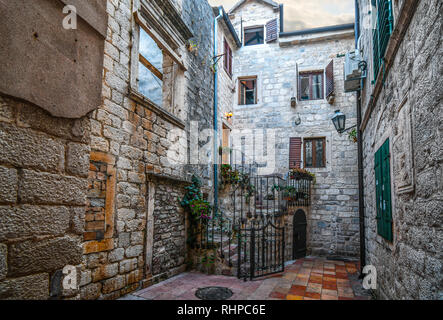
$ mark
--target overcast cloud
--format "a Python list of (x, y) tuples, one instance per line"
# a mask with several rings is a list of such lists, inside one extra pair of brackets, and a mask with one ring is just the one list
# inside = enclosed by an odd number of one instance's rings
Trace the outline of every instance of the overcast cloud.
[[(310, 28), (350, 23), (354, 22), (354, 0), (279, 0), (278, 3), (284, 4), (285, 24), (285, 31), (291, 31)], [(237, 0), (209, 0), (209, 3), (213, 6), (223, 5), (228, 12), (234, 4), (238, 2)]]

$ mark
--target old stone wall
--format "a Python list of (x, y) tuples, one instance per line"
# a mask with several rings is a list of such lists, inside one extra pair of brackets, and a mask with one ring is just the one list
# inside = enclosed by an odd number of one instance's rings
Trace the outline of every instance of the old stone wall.
[(79, 266), (82, 262), (82, 241), (85, 219), (85, 210), (88, 182), (90, 125), (87, 117), (75, 120), (56, 118), (34, 105), (1, 96), (0, 101), (0, 299), (48, 299), (51, 295), (56, 296), (75, 297), (78, 292), (74, 291), (68, 292), (61, 290), (60, 272), (67, 265)]
[[(309, 170), (316, 174), (317, 183), (313, 186), (312, 197), (312, 207), (308, 216), (308, 250), (314, 255), (330, 255), (357, 256), (359, 251), (357, 155), (357, 144), (350, 141), (347, 134), (339, 135), (331, 122), (335, 110), (340, 109), (347, 117), (347, 127), (356, 124), (355, 93), (344, 93), (343, 76), (344, 58), (336, 55), (353, 50), (354, 41), (352, 29), (333, 40), (314, 40), (323, 34), (303, 37), (304, 42), (300, 43), (299, 38), (281, 38), (275, 42), (243, 47), (236, 54), (234, 64), (234, 77), (257, 76), (258, 89), (257, 93), (258, 101), (256, 105), (238, 105), (237, 96), (234, 105), (235, 140), (233, 145), (245, 152), (247, 160), (258, 163), (262, 170), (259, 174), (286, 174), (289, 169), (289, 137), (326, 137), (326, 168), (313, 168)], [(331, 105), (325, 99), (312, 101), (299, 101), (295, 108), (291, 107), (291, 98), (297, 95), (297, 63), (299, 71), (323, 70), (332, 59), (334, 63), (335, 102)], [(257, 2), (246, 3), (233, 13), (233, 23), (238, 29), (242, 18), (244, 27), (260, 25), (278, 16), (278, 11), (273, 11), (272, 7)], [(300, 126), (294, 123), (299, 116), (301, 120)], [(291, 44), (293, 40), (299, 44)]]
[(181, 3), (183, 19), (190, 29), (194, 36), (191, 40), (197, 47), (197, 51), (190, 52), (186, 55), (189, 67), (185, 75), (186, 81), (185, 104), (189, 106), (189, 110), (188, 117), (186, 118), (189, 130), (188, 141), (189, 148), (187, 153), (189, 166), (186, 168), (188, 173), (198, 175), (201, 179), (204, 186), (203, 190), (206, 195), (210, 196), (213, 189), (213, 147), (212, 132), (213, 127), (214, 77), (212, 70), (214, 13), (206, 0), (182, 0)]
[[(184, 47), (179, 50), (188, 69), (182, 76), (173, 77), (172, 71), (174, 67), (170, 58), (164, 58), (163, 69), (165, 73), (162, 108), (166, 113), (151, 108), (141, 99), (127, 93), (134, 89), (131, 81), (131, 33), (133, 29), (133, 20), (131, 16), (131, 1), (109, 1), (108, 6), (109, 20), (108, 35), (105, 46), (105, 65), (103, 87), (103, 105), (92, 114), (91, 149), (95, 152), (103, 153), (111, 157), (110, 164), (115, 163), (116, 176), (115, 187), (115, 227), (108, 243), (106, 238), (97, 245), (85, 244), (85, 262), (82, 278), (81, 299), (112, 299), (136, 289), (140, 284), (148, 285), (184, 270), (185, 253), (185, 215), (178, 203), (183, 196), (185, 180), (189, 178), (188, 171), (197, 173), (205, 178), (206, 185), (210, 185), (210, 172), (207, 165), (201, 170), (186, 165), (188, 152), (190, 126), (188, 120), (200, 120), (200, 130), (210, 127), (213, 91), (210, 64), (212, 44), (211, 31), (213, 17), (212, 10), (206, 1), (181, 1), (182, 17), (195, 34), (200, 37), (198, 54), (186, 51)], [(172, 98), (173, 94), (182, 96), (182, 101)]]
[[(442, 163), (442, 90), (442, 20), (442, 1), (430, 1), (420, 1), (396, 55), (382, 90), (364, 131), (364, 157), (365, 215), (367, 263), (377, 267), (377, 293), (380, 298), (389, 299), (442, 299), (442, 207), (443, 174)], [(374, 158), (375, 151), (389, 138), (390, 140), (390, 152), (393, 229), (393, 243), (388, 242), (377, 234)], [(370, 29), (363, 29), (362, 34), (365, 51), (364, 56), (369, 62), (369, 69), (372, 74)], [(369, 96), (373, 91), (370, 81), (366, 81), (362, 104), (365, 111), (368, 107)], [(399, 16), (401, 1), (394, 1), (396, 18)]]

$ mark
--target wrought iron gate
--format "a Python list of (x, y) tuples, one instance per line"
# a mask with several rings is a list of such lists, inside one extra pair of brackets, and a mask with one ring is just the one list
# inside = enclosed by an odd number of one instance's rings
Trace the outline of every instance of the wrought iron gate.
[(247, 278), (251, 279), (277, 273), (283, 272), (285, 261), (284, 257), (285, 247), (285, 229), (282, 217), (273, 217), (260, 220), (255, 220), (250, 223), (249, 228), (241, 229), (239, 239), (239, 254), (240, 262), (244, 263), (239, 265), (238, 275), (243, 278)]

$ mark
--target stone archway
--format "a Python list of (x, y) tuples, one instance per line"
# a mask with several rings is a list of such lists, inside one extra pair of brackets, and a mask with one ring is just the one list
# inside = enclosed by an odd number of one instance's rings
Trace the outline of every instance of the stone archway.
[(307, 252), (306, 239), (307, 221), (305, 212), (301, 208), (295, 212), (293, 220), (293, 259), (299, 259), (305, 257)]

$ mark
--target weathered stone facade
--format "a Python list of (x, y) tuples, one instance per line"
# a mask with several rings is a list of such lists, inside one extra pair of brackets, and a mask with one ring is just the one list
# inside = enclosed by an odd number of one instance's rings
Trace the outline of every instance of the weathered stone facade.
[[(186, 251), (186, 217), (179, 205), (187, 181), (193, 172), (202, 176), (207, 187), (212, 185), (212, 166), (189, 166), (190, 119), (199, 121), (200, 131), (212, 127), (213, 79), (211, 68), (213, 44), (213, 11), (207, 2), (186, 0), (174, 2), (190, 32), (184, 29), (177, 32), (197, 35), (198, 53), (188, 52), (185, 41), (174, 52), (181, 56), (187, 71), (182, 70), (168, 55), (164, 57), (164, 72), (163, 105), (159, 108), (151, 104), (138, 94), (134, 80), (138, 59), (133, 57), (138, 42), (138, 27), (133, 15), (144, 1), (108, 0), (107, 4), (108, 24), (104, 53), (102, 105), (82, 119), (70, 120), (52, 117), (38, 107), (2, 96), (0, 120), (1, 129), (0, 204), (1, 208), (0, 235), (0, 297), (18, 299), (38, 298), (113, 299), (136, 289), (184, 270)], [(67, 265), (77, 266), (79, 290), (61, 290), (61, 270)]]
[[(1, 96), (0, 101), (0, 216), (0, 299), (47, 299), (50, 295), (50, 282), (53, 276), (67, 265), (80, 266), (82, 261), (82, 239), (84, 227), (88, 180), (90, 127), (88, 118), (76, 119), (65, 119), (55, 118), (34, 105)], [(51, 287), (60, 288), (61, 283), (51, 283)], [(68, 296), (76, 295), (71, 292)]]
[[(442, 22), (441, 18), (443, 7), (441, 1), (430, 1), (393, 1), (395, 37), (391, 37), (387, 53), (398, 43), (398, 50), (395, 55), (388, 54), (390, 67), (374, 103), (371, 98), (375, 88), (372, 58), (372, 30), (365, 25), (367, 8), (366, 1), (359, 1), (360, 6), (363, 59), (368, 62), (369, 75), (362, 93), (363, 138), (365, 202), (366, 264), (374, 265), (377, 269), (377, 294), (382, 299), (442, 299), (442, 248), (443, 238), (442, 223), (443, 211), (442, 192), (443, 188), (442, 169), (442, 79)], [(389, 242), (380, 236), (377, 230), (376, 193), (374, 166), (374, 154), (389, 137), (390, 141), (390, 160), (393, 230), (393, 242)], [(398, 32), (405, 29), (404, 35)]]
[[(348, 256), (358, 256), (359, 235), (358, 216), (357, 145), (350, 141), (347, 134), (339, 135), (334, 128), (331, 120), (335, 110), (339, 109), (347, 115), (347, 127), (356, 124), (355, 93), (344, 93), (343, 78), (343, 70), (344, 58), (339, 55), (352, 50), (354, 43), (354, 33), (352, 29), (342, 31), (321, 33), (287, 37), (281, 37), (276, 41), (260, 45), (244, 46), (236, 53), (234, 61), (234, 77), (238, 86), (238, 77), (257, 76), (258, 90), (258, 100), (256, 105), (239, 105), (237, 95), (234, 101), (234, 147), (244, 152), (249, 161), (258, 163), (262, 170), (261, 174), (286, 174), (289, 169), (289, 145), (291, 137), (307, 138), (312, 137), (326, 137), (326, 168), (309, 168), (316, 176), (317, 183), (313, 186), (312, 205), (308, 214), (308, 249), (310, 253), (317, 255)], [(331, 105), (327, 100), (298, 101), (295, 108), (291, 107), (291, 98), (297, 96), (297, 63), (299, 71), (324, 70), (332, 59), (334, 63), (335, 102)], [(238, 34), (242, 33), (241, 27), (264, 25), (272, 19), (279, 19), (278, 6), (274, 7), (259, 1), (248, 1), (229, 14)], [(299, 116), (302, 122), (298, 125), (294, 124)], [(244, 143), (240, 141), (245, 136)]]

